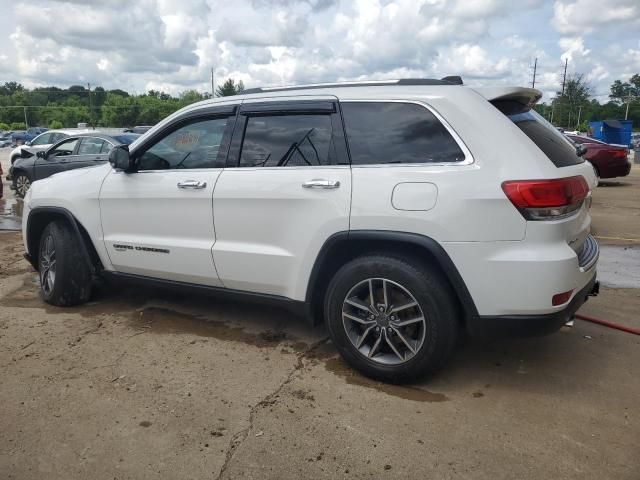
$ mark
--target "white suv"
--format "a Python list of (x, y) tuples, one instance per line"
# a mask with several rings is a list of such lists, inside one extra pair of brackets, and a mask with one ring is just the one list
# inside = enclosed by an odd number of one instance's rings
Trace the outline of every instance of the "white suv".
[(525, 335), (550, 333), (564, 324), (591, 293), (597, 293), (596, 268), (599, 248), (590, 234), (590, 187), (595, 181), (592, 167), (581, 159), (567, 139), (531, 109), (542, 93), (528, 88), (468, 88), (450, 78), (250, 90), (243, 95), (199, 102), (176, 112), (128, 147), (113, 149), (109, 165), (66, 172), (34, 183), (25, 200), (23, 231), (27, 257), (39, 272), (44, 300), (55, 305), (73, 305), (89, 300), (94, 275), (141, 281), (173, 287), (188, 287), (281, 303), (326, 323), (335, 347), (352, 366), (373, 377), (394, 382), (408, 381), (440, 367), (450, 357), (459, 333)]

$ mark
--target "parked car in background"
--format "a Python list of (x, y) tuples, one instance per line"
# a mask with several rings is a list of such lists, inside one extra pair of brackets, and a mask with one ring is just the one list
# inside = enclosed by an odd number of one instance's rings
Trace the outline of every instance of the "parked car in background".
[(603, 179), (621, 177), (628, 175), (632, 166), (628, 158), (628, 148), (618, 145), (611, 145), (589, 137), (573, 135), (566, 135), (570, 140), (576, 144), (583, 146), (586, 150), (583, 157), (592, 164), (597, 175), (598, 179)]
[(34, 138), (48, 130), (47, 128), (39, 127), (32, 127), (24, 131), (18, 132), (14, 132), (12, 136), (13, 144), (24, 144), (34, 139)]
[(0, 148), (2, 148), (7, 147), (12, 145), (12, 139), (11, 137), (13, 132), (3, 132), (1, 133), (0, 134)]
[(83, 130), (71, 129), (69, 130), (49, 130), (39, 135), (32, 140), (27, 142), (23, 145), (17, 146), (10, 154), (11, 165), (19, 158), (24, 157), (29, 157), (36, 154), (37, 151), (45, 150), (59, 141), (71, 135), (88, 132), (90, 130)]
[(632, 133), (631, 140), (631, 148), (634, 149), (640, 149), (640, 132), (636, 132), (638, 133)]
[(60, 172), (85, 167), (100, 165), (107, 162), (109, 153), (114, 146), (130, 144), (141, 135), (129, 133), (113, 136), (92, 132), (79, 134), (66, 138), (45, 150), (38, 151), (35, 155), (28, 158), (19, 158), (11, 167), (9, 175), (12, 179), (12, 187), (18, 197), (23, 198), (34, 181), (39, 180)]
[(144, 134), (154, 126), (136, 126), (132, 128), (128, 128), (123, 131), (127, 132), (135, 133), (140, 134)]

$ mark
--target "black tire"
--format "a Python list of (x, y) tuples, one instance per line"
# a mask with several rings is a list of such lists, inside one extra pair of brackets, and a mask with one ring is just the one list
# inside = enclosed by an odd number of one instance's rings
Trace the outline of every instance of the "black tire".
[(29, 176), (26, 172), (20, 170), (12, 175), (14, 189), (16, 196), (20, 198), (24, 198), (31, 185), (31, 180)]
[[(391, 383), (406, 383), (420, 378), (441, 368), (451, 356), (457, 341), (459, 326), (459, 309), (453, 293), (447, 281), (438, 270), (423, 265), (413, 259), (389, 254), (379, 253), (356, 258), (343, 266), (335, 275), (329, 285), (325, 301), (325, 317), (331, 338), (337, 349), (349, 365), (369, 377)], [(422, 343), (417, 347), (418, 343), (413, 344), (415, 352), (407, 350), (405, 356), (414, 355), (407, 360), (396, 359), (400, 364), (388, 365), (367, 357), (353, 342), (353, 330), (347, 333), (347, 319), (343, 324), (343, 308), (348, 308), (351, 304), (344, 303), (347, 296), (371, 277), (376, 283), (385, 279), (387, 284), (399, 286), (413, 297), (424, 320), (419, 328), (424, 331)], [(391, 343), (400, 344), (397, 331), (391, 331), (387, 326), (388, 335), (383, 331), (387, 352), (391, 351)], [(376, 326), (372, 333), (374, 337), (386, 327)], [(369, 322), (375, 315), (362, 312)], [(392, 301), (387, 301), (385, 295), (385, 304), (390, 305)], [(391, 342), (386, 337), (397, 339)]]
[[(46, 226), (41, 237), (38, 254), (38, 266), (42, 296), (47, 303), (58, 306), (71, 306), (84, 303), (89, 300), (91, 294), (92, 280), (92, 274), (82, 254), (82, 247), (79, 240), (66, 221), (53, 221)], [(53, 247), (53, 256), (50, 255), (50, 247)]]

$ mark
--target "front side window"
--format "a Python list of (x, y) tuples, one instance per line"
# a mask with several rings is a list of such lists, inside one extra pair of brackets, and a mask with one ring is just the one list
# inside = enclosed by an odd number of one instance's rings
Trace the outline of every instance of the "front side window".
[(332, 131), (331, 116), (327, 114), (292, 114), (288, 115), (258, 116), (248, 117), (240, 157), (240, 167), (271, 167), (336, 165), (336, 156), (335, 149), (332, 139)]
[(346, 102), (341, 104), (351, 159), (353, 165), (384, 164), (440, 163), (461, 162), (466, 158), (458, 144), (449, 132), (433, 113), (421, 105), (396, 102)]
[(144, 152), (138, 159), (138, 170), (145, 170), (184, 169), (207, 168), (216, 168), (224, 166), (225, 153), (220, 148), (224, 135), (227, 134), (233, 117), (224, 117), (195, 121), (183, 126), (172, 132)]
[(103, 147), (105, 141), (101, 139), (92, 137), (84, 137), (81, 141), (77, 154), (80, 155), (95, 155), (100, 154)]
[(78, 140), (77, 138), (73, 138), (65, 141), (61, 143), (55, 147), (49, 152), (48, 156), (64, 156), (73, 155), (74, 150)]

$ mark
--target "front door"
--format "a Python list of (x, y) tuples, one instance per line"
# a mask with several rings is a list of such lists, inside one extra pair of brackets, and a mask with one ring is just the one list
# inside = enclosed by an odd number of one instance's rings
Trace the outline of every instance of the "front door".
[(191, 115), (175, 121), (131, 152), (139, 170), (133, 174), (113, 170), (104, 181), (100, 195), (101, 216), (105, 246), (114, 269), (119, 272), (175, 281), (212, 286), (220, 286), (212, 256), (212, 249), (215, 239), (212, 200), (214, 187), (224, 165), (229, 139), (235, 118), (233, 109), (217, 107), (196, 116)]
[(216, 268), (225, 287), (287, 297), (299, 300), (304, 300), (308, 277), (322, 245), (335, 232), (348, 231), (351, 190), (351, 175), (345, 143), (335, 97), (317, 97), (305, 101), (280, 98), (268, 103), (263, 100), (244, 100), (233, 136), (227, 167), (220, 175), (214, 193), (214, 213), (216, 240), (213, 251)]
[(77, 137), (67, 139), (48, 150), (45, 157), (37, 157), (35, 164), (35, 169), (34, 180), (46, 178), (56, 173), (71, 169), (75, 158), (75, 153), (79, 140)]

